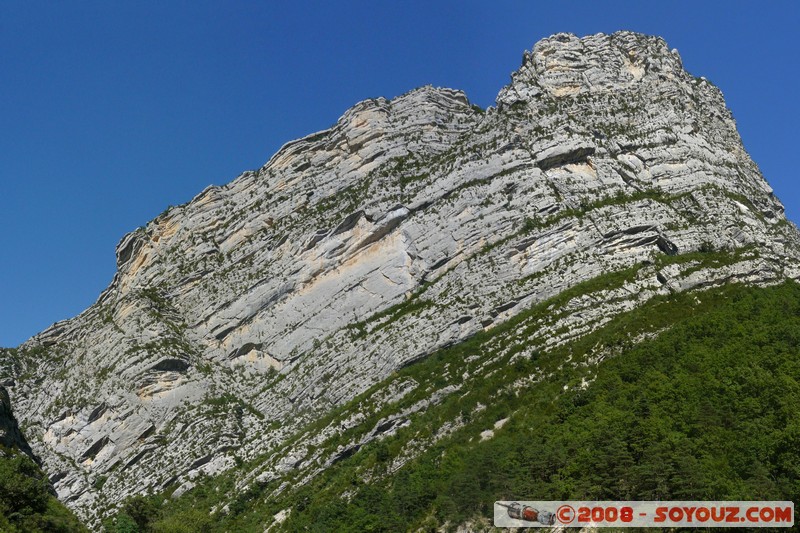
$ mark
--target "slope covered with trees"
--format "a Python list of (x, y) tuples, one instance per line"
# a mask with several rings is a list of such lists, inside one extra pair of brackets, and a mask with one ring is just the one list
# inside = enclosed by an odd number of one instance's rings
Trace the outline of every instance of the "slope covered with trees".
[[(460, 398), (456, 394), (413, 418), (408, 426), (339, 460), (308, 483), (279, 487), (269, 483), (254, 483), (238, 492), (235, 473), (201, 481), (195, 489), (172, 501), (164, 493), (132, 501), (114, 520), (125, 527), (135, 521), (139, 531), (260, 531), (281, 511), (289, 517), (273, 526), (285, 531), (397, 531), (487, 520), (496, 499), (765, 499), (798, 500), (800, 493), (800, 285), (790, 281), (767, 289), (735, 285), (659, 298), (634, 311), (619, 316), (596, 333), (550, 351), (541, 351), (535, 360), (514, 359), (510, 332), (519, 328), (519, 323), (444, 350), (424, 361), (401, 370), (394, 379), (441, 381), (457, 373), (470, 353), (491, 358), (483, 349), (502, 338), (511, 344), (493, 346), (510, 354), (487, 370), (481, 384)], [(448, 435), (400, 466), (393, 460), (455, 418), (458, 422)], [(641, 332), (649, 332), (647, 340), (633, 342)], [(541, 377), (520, 385), (533, 374)]]

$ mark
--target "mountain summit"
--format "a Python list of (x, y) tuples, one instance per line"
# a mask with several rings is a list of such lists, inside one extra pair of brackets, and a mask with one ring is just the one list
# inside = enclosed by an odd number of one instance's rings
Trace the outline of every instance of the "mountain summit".
[[(596, 332), (614, 319), (660, 298), (737, 283), (764, 287), (800, 277), (800, 235), (744, 148), (719, 88), (684, 71), (678, 54), (660, 38), (623, 32), (585, 37), (560, 33), (537, 43), (499, 94), (496, 108), (480, 109), (458, 90), (424, 87), (390, 100), (379, 98), (357, 103), (328, 129), (286, 144), (259, 170), (245, 172), (227, 185), (211, 187), (125, 236), (117, 247), (117, 274), (95, 304), (75, 318), (54, 325), (21, 346), (3, 370), (17, 383), (10, 389), (15, 411), (62, 500), (93, 525), (130, 495), (169, 490), (175, 499), (196, 486), (199, 476), (235, 472), (232, 492), (273, 484), (277, 494), (308, 482), (362, 449), (397, 433), (434, 406), (469, 393), (500, 360), (523, 370), (510, 391), (532, 386), (545, 375), (536, 358)], [(501, 332), (518, 343), (463, 354), (464, 367), (436, 367), (437, 382), (397, 375), (445, 350)], [(450, 435), (487, 407), (479, 402), (465, 407), (436, 430), (393, 453), (390, 468), (396, 469)], [(633, 344), (657, 334), (652, 331), (630, 336)], [(597, 348), (595, 363), (609, 354)]]

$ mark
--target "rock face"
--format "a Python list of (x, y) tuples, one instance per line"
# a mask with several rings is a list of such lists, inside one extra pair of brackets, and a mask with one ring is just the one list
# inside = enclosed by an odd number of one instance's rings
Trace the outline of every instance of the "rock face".
[(28, 443), (22, 434), (12, 411), (10, 398), (6, 389), (0, 385), (0, 446), (10, 449), (21, 451), (36, 460)]
[[(598, 297), (575, 296), (555, 322), (541, 325), (540, 335), (552, 346), (597, 328), (615, 314), (633, 308), (653, 296), (736, 281), (763, 285), (800, 276), (800, 236), (743, 146), (719, 89), (683, 70), (679, 55), (659, 38), (622, 32), (581, 38), (562, 33), (537, 43), (489, 110), (476, 109), (459, 90), (424, 87), (391, 100), (379, 98), (354, 105), (331, 128), (286, 144), (260, 170), (246, 172), (225, 186), (207, 188), (187, 204), (172, 208), (122, 239), (117, 248), (118, 273), (94, 305), (75, 318), (55, 325), (21, 346), (13, 395), (18, 413), (61, 498), (90, 522), (131, 493), (175, 487), (178, 495), (192, 486), (192, 479), (274, 451), (270, 467), (256, 473), (260, 479), (276, 479), (302, 462), (308, 446), (282, 446), (309, 422), (358, 395), (400, 367), (503, 322), (534, 305), (600, 275), (643, 264), (636, 276)], [(728, 261), (702, 261), (696, 252), (727, 251)], [(406, 389), (385, 391), (386, 403), (403, 395)]]

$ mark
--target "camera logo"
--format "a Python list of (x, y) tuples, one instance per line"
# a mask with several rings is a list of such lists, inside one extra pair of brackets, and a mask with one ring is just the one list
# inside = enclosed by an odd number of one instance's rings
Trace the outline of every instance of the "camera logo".
[(511, 504), (507, 504), (500, 502), (496, 502), (496, 505), (507, 509), (507, 513), (510, 518), (527, 522), (537, 523), (550, 526), (554, 525), (556, 517), (554, 513), (543, 510), (541, 511), (530, 506), (521, 504), (517, 502), (512, 502)]

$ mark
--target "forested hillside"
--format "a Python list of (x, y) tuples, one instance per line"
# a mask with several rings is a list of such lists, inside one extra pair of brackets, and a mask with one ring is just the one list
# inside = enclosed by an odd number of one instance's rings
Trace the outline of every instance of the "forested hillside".
[[(236, 487), (230, 474), (206, 480), (175, 501), (162, 494), (132, 500), (116, 519), (121, 531), (136, 522), (138, 531), (263, 531), (264, 523), (283, 510), (288, 517), (273, 526), (284, 531), (395, 531), (486, 522), (496, 499), (773, 499), (798, 501), (800, 491), (800, 286), (790, 281), (778, 286), (759, 288), (737, 285), (656, 298), (644, 307), (618, 317), (596, 333), (552, 351), (542, 351), (536, 361), (514, 360), (514, 323), (492, 335), (480, 335), (404, 369), (392, 378), (454, 383), (472, 355), (491, 360), (487, 347), (505, 350), (504, 360), (486, 370), (481, 386), (448, 399), (413, 418), (410, 425), (339, 460), (307, 485), (254, 484), (231, 499)], [(433, 434), (461, 411), (461, 424), (451, 434), (400, 467), (391, 459), (403, 455), (423, 433)], [(649, 332), (651, 339), (631, 344), (640, 332)]]

